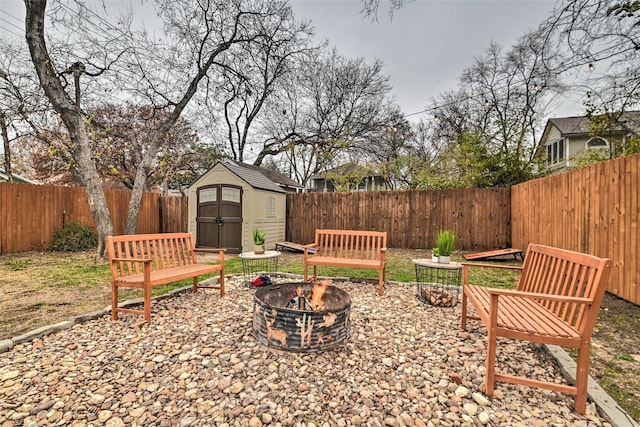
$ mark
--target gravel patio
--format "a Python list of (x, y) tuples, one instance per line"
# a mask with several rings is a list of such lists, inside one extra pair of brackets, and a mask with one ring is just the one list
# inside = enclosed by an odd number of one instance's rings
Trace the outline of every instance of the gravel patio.
[[(154, 302), (151, 326), (135, 327), (141, 317), (123, 314), (118, 322), (105, 315), (33, 341), (20, 344), (0, 355), (0, 426), (68, 425), (73, 426), (299, 426), (465, 426), (488, 425), (521, 426), (609, 426), (589, 402), (586, 417), (572, 412), (573, 398), (562, 394), (503, 383), (498, 384), (495, 397), (488, 399), (482, 394), (486, 333), (478, 321), (465, 333), (459, 331), (459, 305), (454, 308), (434, 308), (416, 299), (414, 285), (388, 283), (383, 296), (377, 296), (377, 284), (333, 281), (352, 296), (351, 337), (345, 345), (323, 353), (291, 353), (270, 349), (256, 342), (252, 334), (253, 291), (244, 286), (240, 276), (227, 280), (227, 295), (221, 299), (216, 291), (186, 292)], [(565, 382), (553, 359), (542, 349), (527, 343), (511, 342), (498, 348), (499, 365), (503, 370)]]

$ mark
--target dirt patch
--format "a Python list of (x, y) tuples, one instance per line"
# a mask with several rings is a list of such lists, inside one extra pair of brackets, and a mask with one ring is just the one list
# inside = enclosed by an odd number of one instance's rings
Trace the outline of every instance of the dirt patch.
[[(110, 302), (110, 274), (106, 262), (88, 253), (58, 254), (33, 252), (25, 254), (5, 255), (0, 257), (0, 339), (10, 338), (37, 328), (66, 320), (70, 317), (106, 307)], [(74, 279), (74, 276), (82, 279)]]
[[(32, 252), (23, 254), (0, 255), (0, 339), (7, 339), (40, 327), (66, 320), (70, 317), (110, 306), (110, 273), (106, 261), (99, 259), (92, 253), (59, 254)], [(640, 307), (607, 293), (594, 332), (592, 343), (590, 373), (596, 380), (635, 420), (640, 422), (640, 408), (637, 403), (640, 399)], [(284, 252), (279, 261), (281, 265), (302, 265), (302, 255)], [(412, 250), (390, 250), (392, 256), (410, 260), (423, 255)], [(122, 297), (133, 297), (138, 294), (132, 293)]]
[(594, 331), (592, 339), (590, 373), (593, 377), (607, 392), (614, 399), (637, 421), (640, 422), (640, 366), (640, 307), (620, 298), (610, 294), (606, 294)]

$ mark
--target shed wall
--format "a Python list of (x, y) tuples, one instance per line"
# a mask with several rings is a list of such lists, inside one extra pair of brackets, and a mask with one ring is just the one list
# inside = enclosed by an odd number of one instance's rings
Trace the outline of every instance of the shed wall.
[[(196, 236), (197, 195), (197, 188), (218, 184), (238, 186), (242, 188), (242, 251), (252, 251), (254, 247), (252, 233), (254, 228), (259, 228), (266, 231), (266, 240), (265, 245), (267, 250), (275, 249), (275, 243), (285, 239), (286, 223), (286, 194), (273, 192), (254, 188), (221, 164), (217, 164), (189, 187), (188, 218), (188, 230)], [(267, 211), (268, 197), (274, 197), (274, 214)]]

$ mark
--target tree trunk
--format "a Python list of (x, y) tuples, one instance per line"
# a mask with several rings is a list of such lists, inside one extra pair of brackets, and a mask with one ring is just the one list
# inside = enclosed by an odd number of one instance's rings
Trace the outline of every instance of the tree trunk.
[(44, 27), (46, 0), (25, 0), (26, 12), (26, 37), (32, 60), (45, 93), (66, 126), (73, 148), (74, 157), (78, 165), (78, 172), (86, 189), (89, 205), (98, 231), (98, 252), (100, 256), (104, 256), (106, 251), (105, 237), (114, 234), (114, 229), (106, 200), (92, 155), (90, 144), (82, 114), (78, 103), (74, 103), (65, 91), (60, 79), (55, 71), (53, 63), (48, 53), (44, 35)]
[(10, 151), (9, 140), (6, 121), (6, 117), (4, 113), (0, 111), (0, 125), (4, 147), (4, 152), (5, 172), (7, 176), (7, 182), (13, 182), (12, 172), (11, 167), (11, 158)]

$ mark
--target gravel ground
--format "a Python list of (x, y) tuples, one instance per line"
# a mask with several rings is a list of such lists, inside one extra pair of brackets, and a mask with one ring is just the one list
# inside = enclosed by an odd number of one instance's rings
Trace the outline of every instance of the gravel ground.
[[(388, 284), (384, 296), (377, 296), (377, 285), (368, 283), (333, 282), (352, 296), (351, 336), (346, 344), (327, 352), (310, 354), (276, 351), (257, 343), (251, 332), (253, 291), (243, 286), (238, 276), (227, 281), (228, 294), (221, 299), (215, 291), (187, 292), (154, 303), (151, 326), (137, 326), (141, 317), (124, 314), (118, 322), (105, 316), (21, 345), (0, 354), (0, 427), (51, 425), (94, 426), (152, 425), (157, 426), (398, 426), (464, 426), (487, 425), (522, 426), (608, 426), (589, 403), (585, 417), (573, 412), (571, 396), (522, 386), (498, 383), (494, 398), (482, 395), (486, 333), (483, 327), (473, 322), (468, 332), (459, 331), (459, 308), (436, 308), (420, 302), (415, 295), (415, 287), (405, 284)], [(498, 347), (499, 368), (564, 383), (552, 359), (541, 349), (527, 343), (503, 341)]]

